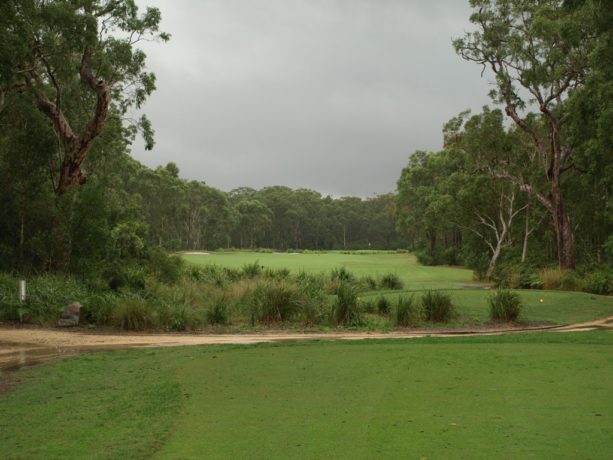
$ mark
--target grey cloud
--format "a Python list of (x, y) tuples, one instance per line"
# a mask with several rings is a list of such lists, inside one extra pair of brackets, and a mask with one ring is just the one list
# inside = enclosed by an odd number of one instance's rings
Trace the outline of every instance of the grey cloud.
[(240, 186), (283, 185), (312, 188), (325, 194), (366, 196), (391, 191), (410, 153), (417, 149), (433, 150), (441, 148), (441, 128), (444, 122), (466, 108), (477, 110), (487, 102), (488, 83), (480, 77), (480, 69), (460, 60), (452, 50), (451, 39), (471, 28), (468, 19), (470, 8), (460, 0), (447, 0), (434, 2), (387, 0), (318, 1), (296, 0), (265, 0), (143, 1), (138, 4), (158, 6), (162, 12), (164, 29), (174, 36), (169, 44), (145, 44), (150, 69), (156, 73), (158, 90), (144, 107), (156, 130), (156, 149), (146, 153), (139, 142), (134, 147), (134, 157), (151, 166), (176, 161), (184, 177), (198, 179), (225, 190)]

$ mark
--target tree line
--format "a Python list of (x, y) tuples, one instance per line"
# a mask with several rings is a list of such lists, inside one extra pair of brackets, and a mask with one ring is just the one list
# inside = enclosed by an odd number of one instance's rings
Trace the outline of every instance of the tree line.
[(606, 2), (586, 0), (565, 1), (543, 0), (537, 2), (470, 0), (474, 11), (470, 19), (477, 29), (452, 42), (461, 58), (478, 64), (494, 82), (491, 98), (501, 109), (484, 108), (480, 114), (462, 113), (447, 123), (443, 129), (444, 148), (437, 152), (415, 152), (398, 180), (398, 220), (412, 246), (420, 251), (422, 260), (429, 263), (465, 263), (489, 279), (501, 260), (543, 265), (556, 260), (561, 269), (574, 269), (578, 264), (596, 265), (613, 263), (613, 140), (611, 128), (613, 120), (613, 13)]
[(241, 188), (226, 193), (200, 182), (181, 179), (175, 163), (150, 170), (129, 157), (129, 151), (136, 134), (143, 135), (148, 149), (154, 145), (153, 129), (146, 117), (132, 117), (155, 88), (155, 76), (146, 69), (146, 55), (137, 47), (140, 40), (166, 41), (171, 37), (159, 29), (161, 14), (155, 7), (140, 11), (133, 0), (84, 0), (64, 1), (12, 0), (0, 3), (0, 269), (24, 271), (66, 270), (83, 273), (87, 268), (150, 258), (157, 246), (168, 250), (265, 247), (280, 250), (394, 248), (404, 246), (416, 250), (424, 263), (463, 263), (490, 278), (501, 262), (545, 264), (556, 261), (562, 269), (573, 269), (579, 264), (610, 264), (613, 257), (613, 136), (613, 11), (601, 0), (470, 0), (474, 30), (452, 43), (461, 58), (479, 65), (493, 81), (493, 108), (486, 107), (478, 114), (461, 113), (443, 126), (443, 148), (436, 152), (414, 152), (398, 180), (397, 193), (362, 199), (355, 197), (333, 198), (311, 190), (274, 186), (261, 189)]

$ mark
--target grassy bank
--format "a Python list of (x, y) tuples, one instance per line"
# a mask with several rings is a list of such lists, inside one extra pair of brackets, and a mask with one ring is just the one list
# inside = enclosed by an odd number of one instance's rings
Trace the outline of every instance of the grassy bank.
[(189, 254), (184, 254), (183, 258), (189, 262), (200, 266), (214, 264), (234, 269), (239, 269), (245, 265), (257, 262), (261, 265), (275, 269), (286, 268), (295, 273), (302, 271), (309, 273), (327, 273), (342, 266), (357, 276), (377, 276), (392, 272), (398, 276), (405, 284), (413, 289), (438, 289), (462, 287), (467, 284), (474, 284), (472, 271), (461, 267), (434, 267), (424, 266), (418, 263), (414, 255), (407, 253), (365, 251), (360, 252), (291, 253), (257, 252), (212, 252), (207, 255)]
[[(391, 252), (267, 253), (243, 252), (184, 255), (188, 263), (181, 266), (181, 259), (174, 257), (167, 270), (140, 271), (126, 278), (124, 284), (109, 286), (100, 279), (84, 279), (48, 274), (28, 280), (28, 295), (25, 303), (17, 301), (18, 278), (0, 273), (0, 321), (8, 321), (54, 325), (65, 306), (72, 301), (81, 301), (83, 323), (135, 330), (188, 331), (221, 331), (228, 332), (269, 328), (306, 329), (354, 328), (372, 330), (388, 330), (399, 327), (439, 327), (476, 326), (490, 323), (489, 299), (492, 293), (488, 285), (475, 283), (469, 270), (457, 267), (427, 267), (420, 265), (411, 254)], [(580, 292), (561, 291), (518, 290), (517, 294), (523, 305), (519, 318), (523, 323), (565, 324), (596, 319), (613, 315), (613, 298)], [(430, 321), (420, 309), (429, 290), (448, 296), (453, 311), (442, 320)]]
[(200, 347), (102, 352), (65, 360), (22, 372), (24, 382), (0, 398), (0, 442), (3, 458), (417, 458), (610, 458), (613, 453), (613, 333), (607, 332), (563, 334), (545, 333), (507, 336), (347, 343), (330, 342), (248, 346)]

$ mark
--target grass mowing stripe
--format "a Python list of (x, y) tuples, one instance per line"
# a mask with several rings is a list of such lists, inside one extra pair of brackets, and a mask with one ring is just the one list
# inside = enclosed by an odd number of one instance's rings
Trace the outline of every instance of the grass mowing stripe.
[[(417, 457), (440, 458), (577, 458), (609, 458), (613, 451), (613, 357), (610, 332), (593, 335), (582, 334), (570, 341), (561, 336), (558, 343), (522, 343), (522, 338), (534, 340), (545, 335), (527, 334), (512, 339), (484, 337), (483, 342), (469, 338), (447, 340), (386, 343), (333, 343), (286, 346), (263, 346), (241, 351), (230, 350), (184, 369), (181, 379), (182, 387), (191, 389), (190, 408), (181, 414), (177, 431), (155, 458), (388, 458)], [(583, 340), (600, 343), (599, 347), (583, 344)]]
[(150, 458), (170, 431), (180, 402), (180, 390), (175, 378), (172, 361), (157, 359), (156, 352), (131, 350), (126, 351), (100, 352), (58, 361), (20, 372), (20, 377), (25, 380), (0, 398), (0, 458), (25, 459), (86, 458), (97, 459), (132, 458)]
[(0, 397), (0, 441), (2, 458), (292, 458), (593, 458), (610, 458), (613, 454), (613, 332), (606, 331), (579, 333), (540, 333), (494, 336), (339, 342), (302, 342), (248, 346), (208, 346), (95, 353), (27, 370), (26, 382)]

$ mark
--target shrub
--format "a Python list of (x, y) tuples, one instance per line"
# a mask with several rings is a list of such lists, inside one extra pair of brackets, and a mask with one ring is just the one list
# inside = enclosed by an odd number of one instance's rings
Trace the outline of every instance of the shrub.
[(490, 315), (492, 320), (497, 321), (517, 321), (521, 312), (522, 308), (521, 300), (518, 294), (506, 289), (499, 289), (490, 295), (488, 301), (490, 308)]
[(361, 308), (364, 313), (374, 314), (378, 313), (377, 306), (377, 302), (369, 299), (370, 300), (366, 300), (361, 303)]
[(438, 291), (427, 291), (421, 298), (421, 304), (424, 310), (425, 316), (428, 321), (437, 322), (445, 322), (452, 318), (454, 310), (449, 294)]
[(560, 287), (560, 281), (563, 275), (563, 271), (558, 268), (545, 268), (539, 272), (538, 277), (542, 284), (543, 288), (548, 290), (557, 289)]
[(248, 263), (243, 266), (240, 273), (243, 277), (248, 278), (254, 278), (260, 275), (262, 272), (263, 267), (259, 264), (259, 260), (257, 260), (252, 263)]
[(390, 313), (391, 308), (391, 304), (390, 302), (385, 296), (381, 295), (377, 300), (376, 307), (377, 305), (377, 312), (382, 315), (386, 315)]
[(276, 269), (270, 268), (266, 268), (263, 272), (263, 277), (270, 279), (274, 279), (279, 280), (290, 278), (289, 277), (291, 273), (289, 269), (287, 268), (280, 268)]
[(588, 273), (585, 277), (583, 283), (583, 291), (600, 295), (608, 295), (613, 294), (613, 274), (611, 271), (599, 270)]
[(201, 280), (205, 281), (218, 287), (222, 287), (231, 281), (227, 271), (217, 265), (212, 264), (208, 264), (201, 268)]
[(359, 280), (359, 284), (365, 288), (363, 289), (369, 290), (373, 290), (377, 289), (378, 285), (377, 281), (374, 277), (370, 275), (362, 276)]
[(348, 325), (355, 326), (359, 325), (361, 321), (361, 317), (358, 304), (357, 292), (354, 285), (348, 282), (341, 282), (338, 286), (335, 307), (335, 318), (338, 325)]
[(81, 311), (81, 321), (93, 323), (100, 325), (105, 325), (111, 322), (113, 314), (118, 298), (113, 292), (108, 292), (104, 293), (99, 293), (91, 294), (84, 304), (84, 307)]
[(337, 269), (333, 269), (331, 273), (331, 280), (333, 281), (346, 282), (351, 282), (355, 280), (355, 276), (350, 272), (349, 272), (344, 266)]
[(224, 267), (222, 268), (223, 276), (224, 280), (229, 281), (237, 281), (241, 279), (242, 277), (242, 272), (241, 270), (228, 267)]
[(251, 299), (252, 313), (260, 322), (267, 324), (288, 321), (297, 313), (299, 305), (299, 295), (295, 286), (285, 281), (274, 280), (259, 282), (256, 286)]
[(582, 281), (574, 270), (568, 270), (563, 272), (559, 280), (559, 284), (558, 288), (562, 290), (569, 291), (574, 291), (581, 290), (582, 285)]
[(193, 310), (189, 305), (183, 304), (177, 304), (173, 305), (170, 305), (168, 311), (169, 315), (167, 323), (165, 325), (165, 329), (173, 331), (183, 331), (195, 329), (199, 325)]
[(162, 248), (152, 248), (149, 253), (149, 261), (151, 273), (153, 273), (160, 281), (171, 284), (177, 282), (183, 273), (185, 263), (181, 256), (174, 254), (169, 256)]
[(125, 264), (115, 263), (105, 269), (102, 275), (107, 281), (109, 287), (113, 290), (118, 291), (125, 288), (133, 290), (141, 290), (145, 289), (146, 270), (142, 267), (136, 264)]
[(185, 271), (187, 276), (192, 280), (197, 281), (203, 281), (207, 278), (205, 269), (201, 267), (193, 265), (189, 264), (191, 265), (188, 265)]
[(117, 303), (113, 312), (112, 317), (114, 324), (118, 327), (125, 330), (140, 331), (151, 327), (153, 323), (153, 318), (150, 310), (146, 302), (140, 298), (123, 299)]
[(396, 310), (396, 325), (403, 327), (414, 327), (419, 325), (423, 321), (424, 313), (422, 306), (417, 302), (415, 302), (413, 296), (407, 297), (399, 296), (397, 301)]
[(223, 295), (214, 301), (206, 312), (206, 320), (208, 324), (215, 325), (223, 325), (227, 324), (229, 319), (228, 308), (228, 303)]
[(380, 282), (380, 286), (382, 289), (386, 289), (399, 290), (403, 288), (403, 284), (398, 275), (393, 273), (389, 273), (382, 276)]

